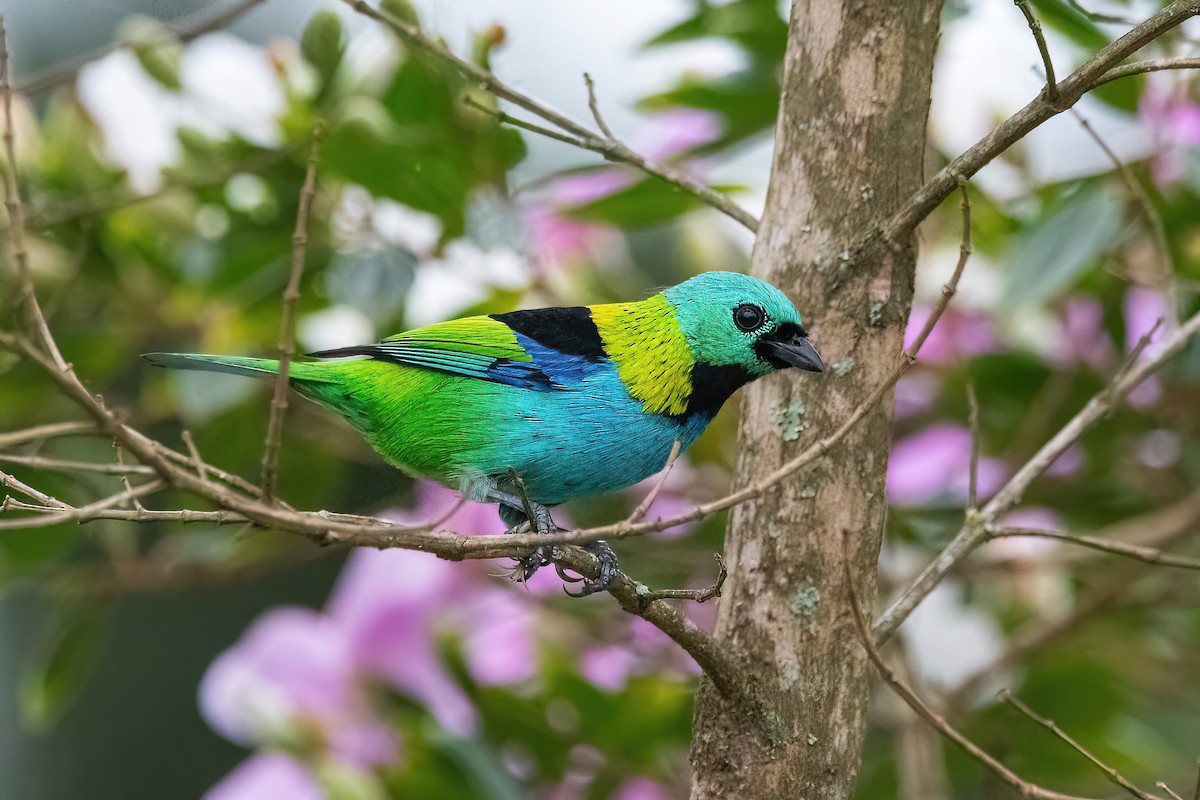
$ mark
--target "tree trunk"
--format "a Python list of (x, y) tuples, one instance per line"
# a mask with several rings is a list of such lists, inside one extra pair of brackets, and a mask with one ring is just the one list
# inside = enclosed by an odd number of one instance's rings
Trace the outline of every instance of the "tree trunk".
[[(915, 242), (886, 243), (870, 233), (919, 187), (923, 174), (924, 143), (941, 0), (796, 0), (792, 13), (772, 174), (763, 224), (753, 252), (753, 274), (780, 287), (794, 299), (829, 365), (823, 376), (786, 373), (753, 385), (742, 402), (737, 480), (743, 485), (775, 468), (844, 419), (896, 365), (911, 302), (915, 267)], [(844, 577), (843, 535), (859, 599), (868, 610), (875, 597), (876, 566), (886, 509), (884, 491), (893, 405), (890, 395), (826, 458), (731, 515), (724, 551), (731, 572), (721, 603), (715, 636), (738, 660), (754, 700), (754, 709), (732, 707), (707, 680), (700, 684), (692, 749), (693, 798), (810, 799), (850, 797), (858, 774), (869, 699), (869, 665), (852, 626)]]

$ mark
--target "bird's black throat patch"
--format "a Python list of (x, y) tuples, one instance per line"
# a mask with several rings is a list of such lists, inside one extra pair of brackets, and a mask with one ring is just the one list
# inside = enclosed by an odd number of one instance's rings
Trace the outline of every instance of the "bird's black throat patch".
[(681, 414), (673, 416), (682, 423), (698, 415), (713, 418), (729, 398), (741, 387), (754, 379), (753, 375), (743, 367), (734, 365), (715, 365), (698, 362), (693, 365), (691, 376), (692, 389), (686, 410)]
[(505, 324), (515, 332), (566, 355), (582, 357), (591, 361), (597, 361), (607, 358), (600, 335), (587, 307), (553, 307), (489, 315), (494, 319)]

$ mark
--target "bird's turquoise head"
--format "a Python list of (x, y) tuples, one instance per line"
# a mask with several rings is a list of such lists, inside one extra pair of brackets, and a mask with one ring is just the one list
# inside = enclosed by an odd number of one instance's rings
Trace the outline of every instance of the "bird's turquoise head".
[(751, 377), (760, 377), (776, 370), (790, 368), (819, 372), (823, 370), (823, 364), (819, 354), (808, 338), (800, 313), (784, 293), (768, 283), (746, 275), (730, 272), (706, 272), (664, 291), (665, 296), (672, 306), (696, 362), (717, 367), (741, 368)]

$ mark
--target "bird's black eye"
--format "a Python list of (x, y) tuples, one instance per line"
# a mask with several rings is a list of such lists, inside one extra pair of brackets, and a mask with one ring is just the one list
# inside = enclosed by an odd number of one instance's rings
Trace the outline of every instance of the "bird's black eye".
[(735, 308), (733, 312), (734, 322), (739, 329), (744, 332), (751, 332), (758, 329), (764, 324), (766, 316), (763, 309), (753, 304), (742, 304)]

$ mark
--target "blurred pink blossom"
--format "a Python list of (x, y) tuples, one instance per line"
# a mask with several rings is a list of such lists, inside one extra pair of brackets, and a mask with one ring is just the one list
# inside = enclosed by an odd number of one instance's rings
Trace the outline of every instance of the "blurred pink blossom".
[(643, 777), (635, 777), (626, 780), (612, 796), (612, 800), (674, 800), (682, 795), (677, 792), (672, 792), (659, 783)]
[(583, 677), (598, 688), (615, 692), (622, 690), (630, 678), (636, 673), (637, 657), (627, 645), (600, 645), (584, 650), (580, 660), (580, 672)]
[(1103, 309), (1099, 301), (1089, 297), (1071, 297), (1065, 302), (1060, 320), (1061, 332), (1047, 356), (1052, 365), (1062, 368), (1085, 364), (1102, 371), (1115, 363), (1116, 355), (1112, 339), (1104, 328)]
[(1188, 95), (1185, 88), (1167, 79), (1152, 78), (1140, 101), (1138, 114), (1143, 124), (1149, 129), (1157, 144), (1157, 149), (1151, 164), (1153, 180), (1161, 187), (1176, 182), (1184, 177), (1186, 170), (1186, 151), (1188, 147), (1200, 144), (1200, 108)]
[[(1172, 317), (1167, 297), (1162, 291), (1132, 284), (1125, 294), (1123, 303), (1126, 337), (1126, 352), (1132, 351), (1138, 344), (1143, 336), (1150, 332), (1161, 319), (1163, 323), (1151, 339), (1151, 343), (1160, 341), (1163, 335), (1166, 321)], [(1127, 403), (1136, 408), (1146, 408), (1156, 404), (1161, 394), (1161, 384), (1157, 376), (1151, 376), (1134, 389), (1127, 397)]]
[(1082, 448), (1076, 443), (1067, 448), (1046, 470), (1045, 476), (1065, 478), (1075, 475), (1083, 465), (1084, 460)]
[[(966, 499), (969, 482), (971, 439), (969, 431), (959, 426), (943, 423), (932, 425), (896, 443), (889, 459), (887, 479), (887, 495), (890, 502), (902, 505), (917, 505), (941, 498), (961, 501)], [(1003, 462), (997, 459), (980, 457), (978, 473), (978, 492), (982, 497), (998, 491), (1007, 472)]]
[[(919, 353), (920, 360), (932, 364), (946, 364), (961, 358), (999, 351), (1000, 345), (993, 323), (988, 315), (979, 312), (959, 311), (949, 307), (924, 343)], [(914, 305), (906, 328), (904, 344), (906, 348), (912, 345), (923, 328), (932, 312), (932, 307), (927, 305)]]
[(313, 777), (299, 762), (281, 753), (266, 753), (253, 756), (243, 761), (203, 796), (203, 800), (326, 800), (326, 794)]
[(633, 148), (645, 156), (657, 160), (666, 160), (715, 141), (722, 133), (723, 125), (720, 115), (703, 109), (687, 108), (674, 108), (662, 112), (650, 118), (647, 126), (634, 137)]
[(476, 710), (442, 665), (436, 655), (433, 626), (435, 613), (462, 595), (467, 576), (456, 565), (419, 552), (396, 549), (378, 551), (358, 549), (349, 558), (328, 602), (328, 612), (346, 633), (354, 659), (367, 672), (423, 702), (446, 729), (463, 736), (474, 732), (477, 723)]
[(915, 372), (909, 371), (897, 383), (895, 389), (895, 415), (898, 420), (918, 414), (929, 409), (936, 400), (939, 386), (939, 382), (936, 377), (928, 372)]
[[(542, 204), (528, 207), (526, 221), (537, 261), (544, 265), (561, 266), (584, 260), (597, 260), (600, 253), (614, 246), (620, 237), (610, 226), (571, 218), (564, 209), (585, 205), (618, 192), (634, 184), (641, 177), (631, 169), (614, 167), (558, 178), (550, 186), (547, 200)], [(645, 126), (633, 139), (633, 148), (652, 159), (668, 159), (714, 140), (722, 133), (720, 115), (698, 109), (673, 109), (651, 117)], [(702, 165), (691, 164), (692, 171), (702, 171)]]
[(306, 608), (282, 607), (263, 614), (237, 643), (217, 657), (200, 682), (199, 699), (202, 714), (212, 727), (231, 741), (247, 746), (276, 743), (292, 739), (297, 731), (316, 733), (334, 756), (350, 765), (363, 768), (394, 762), (399, 756), (398, 744), (387, 727), (373, 718), (351, 648), (343, 630), (333, 620)]

